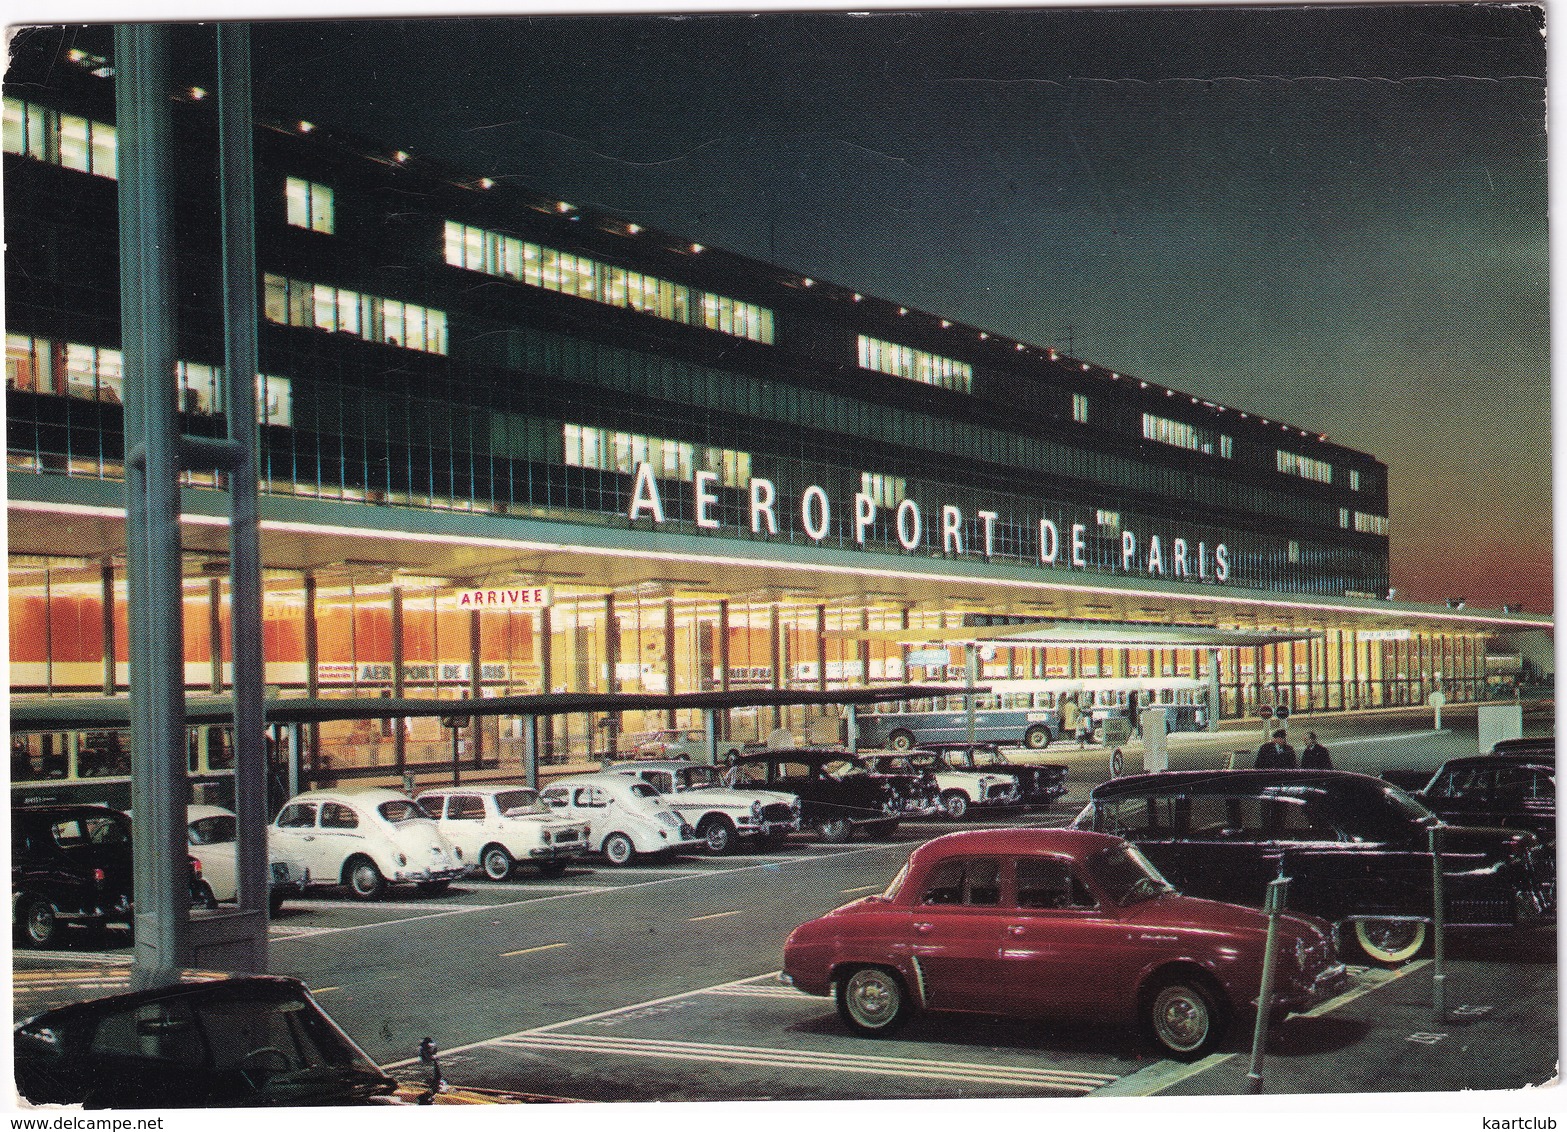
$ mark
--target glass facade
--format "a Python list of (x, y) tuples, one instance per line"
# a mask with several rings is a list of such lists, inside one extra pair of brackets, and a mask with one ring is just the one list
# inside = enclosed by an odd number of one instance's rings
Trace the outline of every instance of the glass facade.
[(3, 151), (111, 179), (117, 178), (117, 134), (114, 126), (6, 96), (3, 101)]
[(864, 368), (965, 393), (972, 391), (973, 369), (969, 363), (860, 334), (858, 340), (859, 365)]

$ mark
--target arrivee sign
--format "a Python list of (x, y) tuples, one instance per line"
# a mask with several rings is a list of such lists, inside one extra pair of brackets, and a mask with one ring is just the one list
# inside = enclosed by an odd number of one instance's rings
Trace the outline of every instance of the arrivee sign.
[(539, 587), (472, 589), (459, 591), (457, 603), (461, 608), (490, 608), (545, 607), (552, 604), (552, 586)]

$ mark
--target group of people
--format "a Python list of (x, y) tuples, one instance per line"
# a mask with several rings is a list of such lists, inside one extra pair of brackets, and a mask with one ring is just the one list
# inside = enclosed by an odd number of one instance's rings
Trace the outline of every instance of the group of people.
[(1286, 730), (1281, 728), (1273, 731), (1270, 740), (1259, 747), (1254, 766), (1259, 769), (1308, 769), (1331, 770), (1332, 764), (1329, 751), (1319, 740), (1315, 732), (1308, 732), (1306, 746), (1300, 754), (1298, 762), (1295, 748), (1288, 743)]

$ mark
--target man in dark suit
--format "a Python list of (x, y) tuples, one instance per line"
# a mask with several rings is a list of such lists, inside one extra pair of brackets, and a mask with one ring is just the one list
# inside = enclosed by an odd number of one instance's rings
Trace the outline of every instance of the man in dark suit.
[(1308, 742), (1301, 752), (1301, 768), (1306, 769), (1330, 770), (1333, 766), (1329, 751), (1326, 747), (1319, 742), (1317, 735), (1313, 732), (1308, 732)]
[(1287, 734), (1283, 728), (1273, 731), (1271, 741), (1260, 746), (1257, 752), (1255, 763), (1256, 769), (1293, 769), (1297, 768), (1296, 751), (1286, 742)]

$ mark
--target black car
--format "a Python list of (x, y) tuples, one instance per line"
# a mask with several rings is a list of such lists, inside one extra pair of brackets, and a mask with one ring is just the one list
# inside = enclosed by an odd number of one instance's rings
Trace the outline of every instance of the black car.
[(1452, 759), (1443, 764), (1416, 796), (1442, 820), (1458, 824), (1478, 825), (1527, 830), (1537, 835), (1545, 844), (1555, 844), (1555, 767), (1553, 758), (1527, 754), (1491, 754)]
[(132, 913), (132, 852), (130, 819), (124, 814), (106, 807), (85, 805), (14, 807), (12, 811), (12, 873), (14, 938), (21, 947), (49, 948), (59, 942), (67, 924), (79, 924), (96, 933), (111, 924), (129, 925)]
[(1502, 740), (1493, 745), (1490, 755), (1530, 755), (1535, 761), (1554, 765), (1555, 757), (1555, 736), (1542, 736)]
[(939, 811), (939, 791), (921, 776), (874, 774), (865, 762), (848, 750), (830, 748), (776, 750), (742, 754), (731, 760), (730, 780), (734, 785), (764, 787), (797, 795), (801, 801), (801, 826), (815, 828), (823, 840), (834, 844), (848, 840), (856, 828), (864, 828), (870, 837), (889, 837), (904, 816), (922, 816)]
[(1271, 770), (1166, 772), (1116, 779), (1096, 787), (1074, 826), (1127, 837), (1177, 888), (1190, 895), (1261, 907), (1269, 880), (1289, 875), (1288, 907), (1330, 920), (1374, 962), (1392, 963), (1411, 958), (1424, 945), (1433, 905), (1429, 831), (1441, 825), (1446, 921), (1452, 927), (1511, 926), (1554, 908), (1554, 860), (1548, 846), (1526, 831), (1443, 825), (1423, 804), (1383, 780), (1347, 772)]
[(13, 1034), (18, 1092), (32, 1104), (79, 1104), (89, 1108), (253, 1107), (366, 1103), (395, 1094), (399, 1082), (378, 1068), (315, 1003), (298, 980), (271, 975), (186, 983), (68, 1005), (36, 1016), (18, 1026)]
[(1016, 779), (1024, 806), (1048, 807), (1067, 793), (1068, 766), (1060, 764), (1023, 764), (1011, 762), (996, 742), (921, 742), (919, 750), (940, 753), (954, 769), (1006, 775)]

